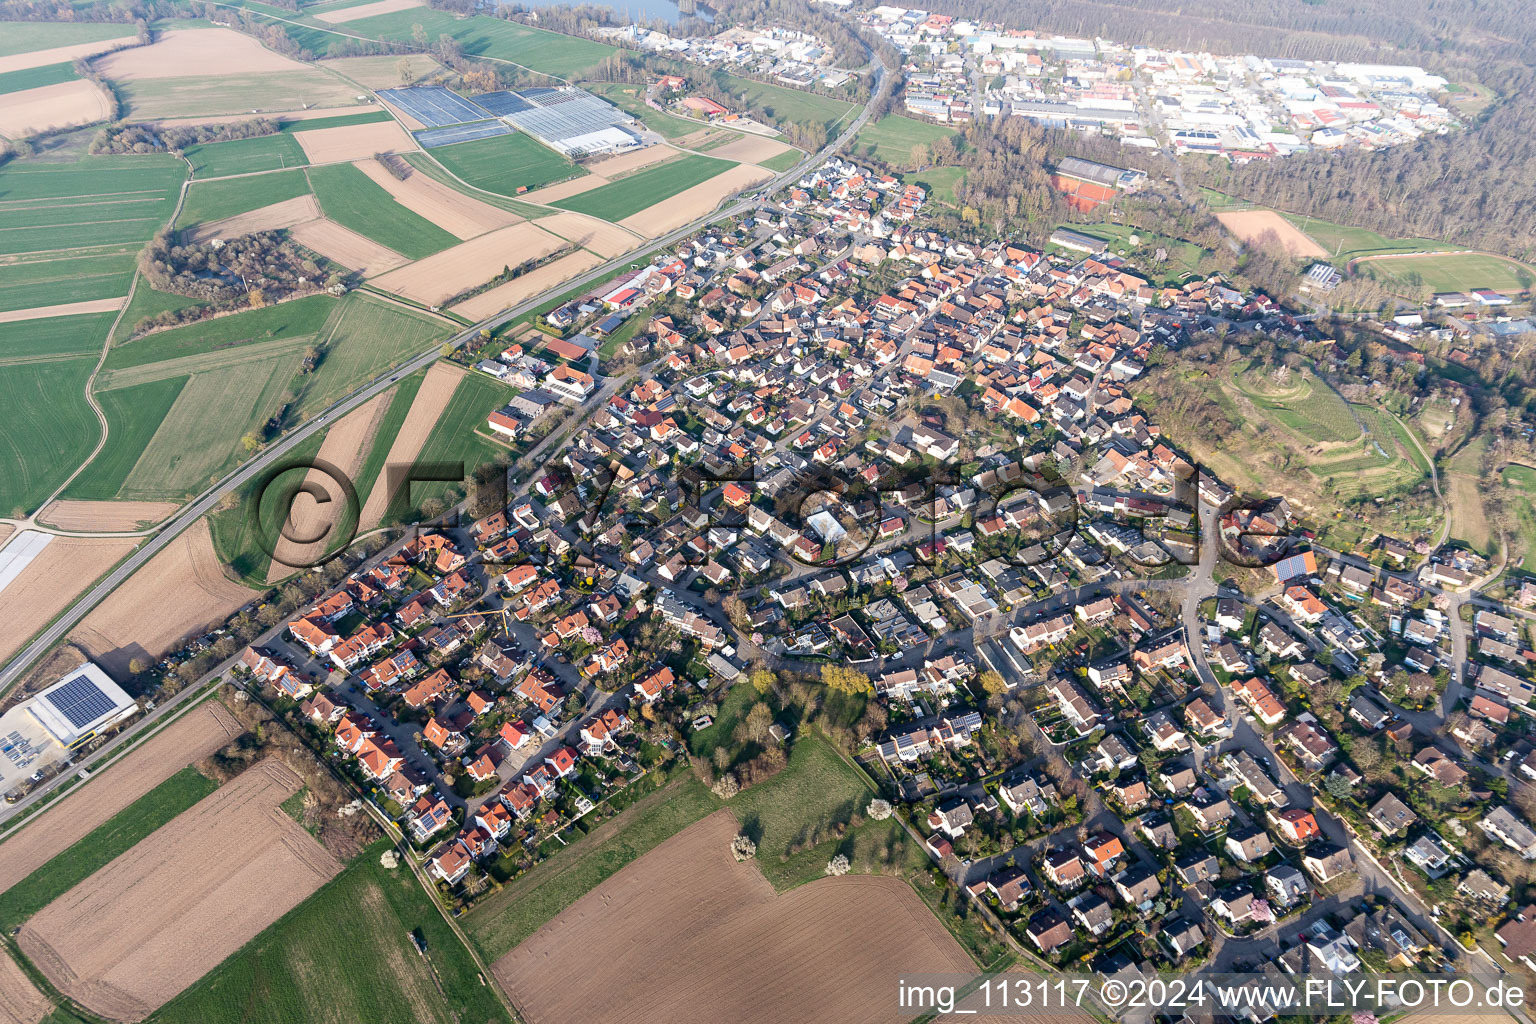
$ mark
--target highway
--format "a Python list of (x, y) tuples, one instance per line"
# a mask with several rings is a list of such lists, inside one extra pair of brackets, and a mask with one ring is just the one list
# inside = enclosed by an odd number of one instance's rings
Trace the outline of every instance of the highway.
[[(196, 521), (217, 507), (222, 499), (263, 474), (319, 430), (370, 400), (400, 380), (440, 359), (442, 343), (343, 398), (306, 423), (294, 429), (185, 506), (156, 535), (90, 589), (0, 669), (0, 695), (7, 691), (28, 669), (61, 640), (96, 606)], [(877, 80), (870, 100), (839, 137), (795, 166), (728, 205), (557, 286), (544, 293), (462, 330), (449, 341), (455, 349), (478, 336), (481, 331), (498, 327), (524, 315), (563, 293), (592, 283), (618, 269), (641, 262), (657, 252), (673, 246), (712, 222), (754, 209), (758, 197), (780, 189), (827, 160), (851, 140), (868, 120), (870, 110), (888, 89), (889, 73), (878, 60), (872, 61)]]

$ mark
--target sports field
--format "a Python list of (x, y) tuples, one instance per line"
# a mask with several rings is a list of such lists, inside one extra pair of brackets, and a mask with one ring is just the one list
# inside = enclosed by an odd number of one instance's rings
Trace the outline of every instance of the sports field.
[(954, 138), (958, 133), (952, 128), (921, 121), (898, 114), (889, 114), (875, 122), (866, 124), (850, 145), (855, 156), (867, 156), (898, 168), (914, 167), (911, 158), (912, 149), (919, 144), (930, 145), (941, 138)]
[(1536, 281), (1536, 269), (1506, 258), (1483, 253), (1449, 253), (1437, 255), (1388, 256), (1359, 260), (1356, 269), (1399, 289), (1427, 289), (1433, 292), (1466, 292), (1477, 289), (1491, 289), (1515, 295), (1528, 291)]
[(514, 198), (520, 188), (532, 190), (550, 182), (586, 173), (565, 158), (524, 133), (520, 133), (442, 147), (432, 150), (430, 155), (464, 182), (487, 191)]
[[(384, 869), (378, 859), (389, 844), (380, 842), (359, 855), (345, 871), (159, 1010), (155, 1019), (164, 1024), (285, 1024), (300, 1020), (369, 1021), (419, 1021), (425, 1024), (501, 1024), (510, 1020), (491, 989), (480, 983), (476, 966), (407, 868)], [(418, 956), (411, 935), (419, 935), (427, 952)]]
[(0, 895), (0, 928), (8, 934), (30, 917), (180, 813), (217, 789), (217, 783), (187, 766), (120, 811), (76, 843)]
[(461, 19), (447, 12), (423, 7), (370, 17), (346, 23), (345, 30), (351, 34), (383, 39), (404, 40), (412, 38), (414, 25), (421, 25), (429, 39), (435, 40), (445, 33), (458, 41), (467, 55), (499, 59), (562, 78), (574, 78), (577, 72), (596, 64), (617, 51), (612, 47), (588, 40), (533, 28), (502, 19), (479, 16)]
[(0, 464), (7, 468), (0, 476), (0, 515), (22, 517), (42, 503), (90, 451), (99, 437), (99, 424), (84, 397), (84, 388), (97, 359), (93, 355), (31, 362), (13, 362), (0, 366), (0, 408), (8, 411), (0, 420)]
[(28, 258), (21, 262), (6, 264), (0, 276), (0, 312), (122, 296), (127, 294), (136, 262), (135, 254), (126, 248), (122, 251), (76, 255), (50, 254)]
[(459, 241), (455, 236), (396, 202), (388, 192), (357, 168), (349, 164), (335, 164), (308, 170), (309, 180), (323, 211), (328, 218), (411, 259), (419, 259), (445, 249)]
[(188, 188), (184, 204), (176, 223), (178, 229), (189, 229), (201, 223), (216, 221), (309, 194), (310, 186), (303, 169), (295, 169), (223, 181), (193, 182)]
[(85, 157), (71, 164), (14, 159), (0, 170), (0, 255), (146, 242), (170, 216), (186, 168), (177, 158), (161, 155), (139, 156)]
[(306, 166), (309, 162), (292, 134), (278, 133), (268, 136), (191, 146), (184, 152), (192, 166), (194, 178), (205, 178)]
[(1431, 239), (1413, 238), (1391, 238), (1366, 229), (1342, 225), (1303, 215), (1281, 213), (1282, 217), (1302, 231), (1326, 250), (1329, 258), (1345, 261), (1364, 255), (1442, 249), (1446, 244)]
[(613, 222), (617, 222), (712, 178), (737, 165), (729, 161), (692, 154), (642, 170), (620, 180), (551, 204)]

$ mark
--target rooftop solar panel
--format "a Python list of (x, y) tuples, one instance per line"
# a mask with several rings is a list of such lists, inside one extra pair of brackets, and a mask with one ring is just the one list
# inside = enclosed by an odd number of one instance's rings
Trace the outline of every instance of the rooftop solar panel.
[(45, 695), (45, 699), (76, 729), (82, 729), (104, 715), (113, 711), (116, 705), (94, 682), (87, 678), (81, 677), (71, 680)]

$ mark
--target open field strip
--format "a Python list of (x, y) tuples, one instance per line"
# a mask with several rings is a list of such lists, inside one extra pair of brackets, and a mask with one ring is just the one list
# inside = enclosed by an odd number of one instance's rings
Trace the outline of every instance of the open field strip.
[(290, 123), (314, 120), (325, 120), (336, 117), (350, 117), (369, 112), (380, 112), (377, 107), (361, 107), (354, 105), (256, 112), (249, 111), (218, 115), (168, 117), (146, 120), (142, 123), (157, 127), (185, 127), (212, 124), (226, 124), (259, 119), (267, 119), (281, 122), (285, 128), (291, 127)]
[(218, 787), (214, 781), (189, 766), (183, 768), (119, 811), (80, 840), (0, 895), (0, 926), (8, 935), (37, 912), (116, 858), (126, 852), (157, 829), (213, 792)]
[(45, 319), (53, 317), (82, 315), (116, 311), (125, 303), (126, 295), (114, 298), (88, 300), (49, 306), (0, 312), (0, 323)]
[(307, 66), (263, 47), (255, 38), (227, 28), (210, 27), (206, 28), (174, 28), (161, 33), (154, 44), (109, 55), (98, 62), (98, 68), (105, 77), (116, 82), (132, 82), (157, 79), (231, 75), (271, 72), (303, 72)]
[(234, 217), (302, 197), (310, 197), (310, 187), (304, 169), (297, 168), (243, 177), (212, 181), (193, 181), (188, 186), (183, 206), (175, 225), (181, 231), (197, 229), (201, 224), (228, 220)]
[(349, 57), (331, 58), (324, 61), (322, 66), (354, 80), (370, 90), (399, 87), (403, 84), (399, 68), (402, 61), (406, 62), (412, 81), (418, 82), (441, 70), (443, 66), (427, 54), (409, 54), (366, 57)]
[(123, 246), (119, 251), (90, 255), (60, 254), (0, 257), (0, 312), (113, 298), (127, 294), (135, 271), (136, 255), (134, 246)]
[(796, 158), (804, 155), (801, 151), (785, 143), (772, 139), (751, 135), (744, 135), (738, 139), (708, 150), (710, 156), (735, 162), (751, 164), (760, 164), (764, 161), (792, 153)]
[(455, 236), (396, 202), (389, 193), (352, 164), (343, 163), (313, 168), (307, 172), (311, 186), (327, 219), (335, 222), (413, 260), (418, 260), (448, 248), (459, 241)]
[(280, 356), (294, 356), (295, 366), (299, 354), (315, 340), (312, 335), (253, 342), (215, 349), (211, 351), (104, 370), (97, 377), (97, 390), (108, 391), (176, 377), (220, 371), (256, 363), (263, 363)]
[(13, 160), (0, 169), (0, 254), (56, 252), (68, 249), (92, 249), (146, 242), (171, 216), (186, 170), (181, 161), (167, 155), (85, 157), (73, 163), (48, 163), (31, 160)]
[(1215, 215), (1224, 228), (1246, 244), (1256, 244), (1271, 236), (1291, 256), (1299, 258), (1323, 258), (1328, 256), (1328, 252), (1274, 210), (1251, 210), (1220, 212)]
[(186, 148), (183, 153), (191, 163), (194, 178), (203, 179), (301, 167), (309, 163), (303, 150), (292, 134), (276, 133), (259, 137), (193, 145)]
[(589, 162), (583, 165), (590, 174), (612, 181), (651, 166), (668, 161), (679, 155), (679, 151), (665, 144), (659, 144)]
[(722, 200), (773, 177), (773, 173), (754, 165), (740, 164), (701, 183), (677, 193), (665, 200), (620, 220), (620, 225), (647, 237), (658, 237), (696, 219), (707, 215), (719, 206)]
[(263, 231), (291, 228), (318, 218), (322, 215), (313, 195), (303, 195), (228, 218), (200, 223), (195, 230), (185, 233), (190, 242), (205, 242), (216, 238), (228, 240)]
[(293, 135), (311, 164), (362, 160), (380, 152), (403, 152), (417, 149), (416, 142), (394, 121), (377, 122), (297, 131)]
[[(506, 1011), (447, 922), (407, 868), (385, 869), (378, 858), (389, 845), (381, 841), (358, 856), (342, 873), (165, 1006), (156, 1015), (157, 1024), (206, 1024), (234, 1020), (246, 1024), (291, 1024), (301, 1021), (443, 1024), (510, 1024)], [(426, 953), (418, 953), (411, 936), (421, 935)]]
[(302, 778), (274, 759), (258, 762), (35, 915), (18, 935), (17, 944), (62, 991), (94, 1012), (125, 1021), (138, 1021), (186, 988), (342, 870), (340, 863), (278, 806), (302, 787)]
[(376, 2), (314, 14), (315, 19), (330, 24), (340, 24), (374, 16), (425, 6), (425, 0), (376, 0)]
[(603, 257), (614, 257), (637, 247), (641, 241), (638, 235), (616, 225), (582, 214), (570, 212), (562, 212), (539, 218), (537, 223), (540, 228), (592, 251)]
[(0, 951), (0, 1024), (40, 1024), (53, 1008), (53, 1002), (37, 989), (27, 975), (5, 951)]
[(372, 283), (378, 287), (434, 307), (459, 292), (494, 276), (505, 266), (512, 266), (547, 255), (564, 247), (564, 241), (531, 223), (517, 223), (483, 235), (378, 277)]
[(519, 197), (518, 188), (533, 190), (549, 183), (584, 174), (583, 170), (523, 132), (438, 147), (428, 154), (455, 176), (474, 187), (508, 197)]
[(353, 292), (337, 303), (320, 337), (321, 363), (317, 370), (305, 376), (292, 410), (299, 419), (308, 419), (358, 387), (424, 351), (449, 334), (452, 329), (439, 319), (363, 292)]
[(177, 504), (164, 502), (125, 502), (58, 499), (50, 503), (37, 517), (40, 522), (58, 529), (80, 531), (130, 531), (140, 529), (146, 524), (160, 523), (179, 508)]
[(648, 168), (575, 197), (553, 203), (562, 208), (589, 214), (613, 222), (621, 222), (623, 218), (634, 214), (731, 170), (736, 165), (711, 157), (689, 154), (678, 160)]
[(808, 125), (819, 122), (830, 127), (848, 115), (854, 109), (855, 104), (805, 91), (764, 83), (727, 74), (723, 86), (728, 92), (745, 97), (752, 105), (767, 109), (773, 121), (785, 121)]
[(191, 710), (50, 806), (0, 842), (0, 892), (7, 891), (87, 836), (98, 827), (192, 763), (214, 752), (243, 731), (231, 714), (217, 701), (206, 702)]
[(524, 201), (543, 204), (553, 204), (561, 200), (567, 199), (609, 184), (609, 179), (598, 174), (588, 172), (586, 176), (571, 179), (526, 193), (521, 197)]
[[(449, 403), (460, 380), (468, 372), (453, 364), (440, 361), (432, 365), (390, 447), (383, 466), (408, 465), (415, 461), (422, 446), (426, 442), (443, 411)], [(382, 473), (366, 496), (359, 519), (361, 530), (371, 529), (380, 523), (390, 501), (386, 479)]]
[[(488, 415), (502, 406), (514, 392), (509, 385), (481, 373), (466, 373), (459, 381), (452, 396), (416, 455), (424, 463), (463, 464), (467, 479), (481, 465), (490, 461), (505, 450), (499, 443), (487, 438), (483, 432)], [(410, 506), (417, 509), (430, 498), (443, 498), (454, 486), (446, 482), (428, 482), (412, 485)]]
[(603, 257), (584, 249), (564, 256), (519, 277), (466, 300), (453, 307), (453, 311), (472, 320), (479, 320), (516, 305), (529, 298), (558, 285), (603, 262)]
[(386, 272), (407, 262), (406, 257), (340, 224), (325, 218), (299, 224), (290, 229), (290, 238), (306, 248), (368, 278)]
[(347, 31), (356, 35), (387, 40), (411, 40), (418, 23), (432, 41), (445, 33), (457, 40), (466, 55), (507, 61), (539, 72), (568, 79), (617, 52), (616, 48), (589, 40), (530, 27), (503, 19), (481, 16), (462, 18), (445, 11), (422, 7), (360, 19), (347, 25)]
[(95, 123), (106, 119), (112, 112), (108, 96), (97, 86), (88, 80), (76, 79), (8, 94), (0, 105), (0, 137), (21, 138), (45, 131)]
[(15, 43), (0, 44), (0, 49), (11, 51), (14, 44), (26, 47), (28, 30), (56, 31), (71, 34), (81, 33), (103, 36), (98, 39), (69, 43), (43, 48), (26, 48), (21, 51), (0, 53), (0, 74), (76, 60), (135, 43), (137, 38), (133, 33), (124, 31), (127, 26), (103, 23), (5, 22), (0, 24), (0, 34), (15, 40)]
[(1447, 500), (1451, 520), (1450, 537), (1464, 541), (1480, 552), (1488, 553), (1493, 546), (1493, 536), (1483, 502), (1482, 464), (1490, 441), (1486, 434), (1469, 441), (1449, 459), (1442, 474), (1442, 481), (1448, 483)]
[[(36, 508), (87, 457), (99, 438), (99, 422), (84, 399), (85, 387), (97, 360), (93, 355), (69, 357), (26, 357), (36, 361), (12, 362), (0, 369), (0, 408), (8, 411), (0, 421), (0, 465), (7, 468), (0, 475), (0, 514), (19, 516)], [(20, 325), (23, 331), (33, 323), (47, 326), (57, 321), (41, 320)], [(64, 320), (91, 323), (91, 318), (69, 318)]]
[[(289, 509), (289, 528), (279, 535), (267, 575), (268, 582), (276, 582), (296, 571), (294, 567), (316, 564), (324, 554), (346, 511), (344, 495), (328, 482), (332, 479), (326, 471), (311, 469), (305, 477), (305, 484), (327, 492), (331, 500), (321, 505), (307, 489), (296, 495)], [(374, 436), (389, 407), (394, 391), (390, 388), (348, 414), (328, 430), (318, 453), (319, 461), (338, 468), (348, 481), (355, 479)], [(290, 540), (289, 535), (297, 537), (320, 537), (317, 542), (306, 544)]]
[(850, 143), (850, 152), (857, 156), (868, 156), (897, 168), (913, 167), (912, 154), (914, 147), (920, 144), (930, 146), (941, 138), (956, 138), (959, 133), (952, 128), (914, 119), (900, 114), (889, 114), (876, 121), (866, 124)]
[(470, 239), (494, 229), (516, 223), (524, 219), (513, 213), (490, 205), (453, 189), (412, 168), (405, 180), (401, 181), (372, 158), (356, 161), (355, 166), (387, 192), (401, 205), (462, 239)]
[(78, 80), (80, 77), (69, 62), (62, 62), (28, 69), (8, 72), (0, 72), (0, 95), (18, 93), (37, 88)]

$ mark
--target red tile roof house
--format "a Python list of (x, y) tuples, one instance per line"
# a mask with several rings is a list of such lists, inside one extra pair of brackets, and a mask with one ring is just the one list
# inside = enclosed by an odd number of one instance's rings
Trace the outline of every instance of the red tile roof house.
[(486, 744), (477, 751), (477, 756), (465, 762), (466, 772), (477, 782), (483, 782), (497, 776), (498, 759), (496, 755), (497, 749), (494, 744)]
[(452, 687), (453, 681), (445, 669), (439, 669), (412, 686), (403, 693), (403, 700), (408, 706), (418, 710), (445, 693)]
[(521, 722), (506, 722), (501, 728), (497, 737), (511, 750), (518, 749), (527, 742), (529, 731)]
[(436, 832), (452, 824), (453, 820), (451, 808), (443, 799), (423, 796), (407, 812), (408, 825), (414, 841), (423, 842)]
[(614, 746), (613, 736), (625, 730), (629, 723), (626, 717), (612, 708), (591, 720), (581, 727), (580, 736), (589, 753), (596, 754)]
[(514, 822), (514, 815), (502, 802), (488, 801), (474, 814), (474, 821), (478, 827), (485, 830), (493, 839), (500, 841), (508, 835)]
[(675, 677), (670, 667), (665, 666), (643, 679), (635, 683), (635, 698), (641, 702), (647, 704), (653, 703), (669, 688), (675, 683)]
[(391, 740), (379, 743), (370, 738), (364, 740), (362, 748), (358, 754), (358, 762), (365, 775), (377, 781), (383, 781), (405, 764)]
[(333, 647), (330, 653), (331, 660), (340, 669), (348, 671), (379, 652), (395, 640), (396, 635), (387, 622), (380, 622), (376, 624), (364, 627), (350, 637)]
[(429, 860), (429, 869), (432, 874), (450, 886), (456, 884), (467, 875), (472, 862), (469, 852), (462, 842), (456, 841), (445, 847)]
[(531, 672), (517, 684), (515, 692), (535, 705), (540, 711), (547, 713), (555, 709), (559, 704), (564, 695), (561, 687), (554, 683), (552, 679), (537, 672)]
[(545, 758), (544, 763), (550, 766), (560, 778), (568, 777), (575, 774), (578, 754), (573, 748), (566, 746), (561, 746), (552, 751), (550, 755)]
[(535, 788), (524, 782), (513, 782), (504, 787), (500, 794), (501, 803), (519, 819), (526, 817), (534, 808), (539, 798), (539, 793)]
[(318, 616), (296, 619), (289, 624), (288, 631), (290, 635), (317, 656), (327, 654), (339, 640), (339, 636), (326, 619)]

